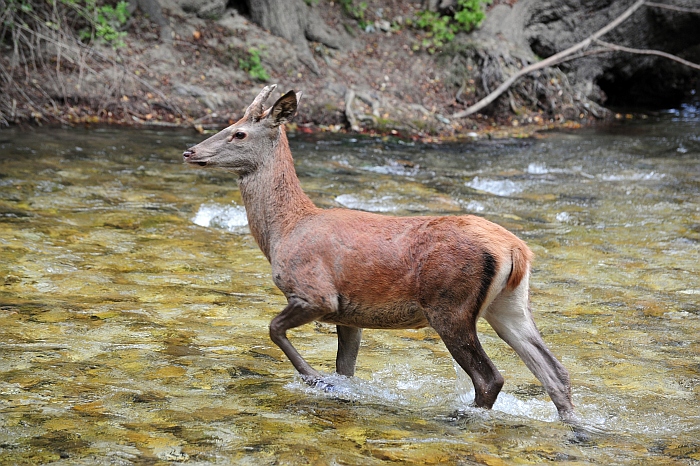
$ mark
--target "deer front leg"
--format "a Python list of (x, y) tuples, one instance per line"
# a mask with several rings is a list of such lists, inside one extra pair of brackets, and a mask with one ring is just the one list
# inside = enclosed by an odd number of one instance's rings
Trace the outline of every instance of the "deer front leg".
[(336, 362), (336, 373), (349, 377), (354, 375), (356, 362), (362, 336), (362, 328), (349, 327), (341, 325), (337, 325), (338, 347)]
[(286, 331), (314, 321), (324, 313), (315, 309), (305, 301), (297, 297), (290, 297), (288, 303), (283, 311), (272, 320), (269, 328), (272, 341), (282, 350), (306, 382), (313, 385), (321, 379), (321, 374), (309, 365), (292, 345), (286, 335)]

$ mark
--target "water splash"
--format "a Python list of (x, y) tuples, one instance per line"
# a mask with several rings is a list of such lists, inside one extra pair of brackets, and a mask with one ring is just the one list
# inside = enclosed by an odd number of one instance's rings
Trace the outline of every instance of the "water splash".
[(394, 160), (389, 160), (386, 165), (367, 167), (363, 168), (364, 170), (380, 174), (394, 175), (399, 176), (415, 176), (419, 171), (420, 166)]
[(235, 205), (230, 206), (217, 204), (202, 204), (192, 221), (199, 226), (221, 228), (236, 233), (248, 233), (247, 227), (248, 223), (245, 208), (241, 206)]
[(459, 202), (462, 207), (466, 210), (472, 212), (482, 212), (485, 210), (485, 206), (480, 202), (472, 200), (468, 201), (462, 201), (460, 200)]
[(641, 181), (658, 180), (663, 179), (666, 175), (661, 173), (657, 173), (653, 171), (645, 173), (639, 172), (633, 172), (617, 174), (605, 175), (601, 175), (601, 179), (605, 181)]
[(306, 384), (300, 376), (296, 377), (294, 381), (287, 384), (285, 388), (295, 391), (301, 391), (310, 396), (320, 396), (347, 401), (396, 406), (421, 409), (438, 406), (449, 406), (454, 398), (453, 381), (438, 377), (433, 374), (420, 374), (413, 371), (408, 363), (399, 365), (391, 365), (373, 373), (371, 380), (366, 380), (359, 377), (347, 377), (335, 374), (324, 375), (322, 381), (318, 386), (312, 387)]
[[(493, 407), (494, 411), (520, 417), (525, 417), (538, 420), (550, 422), (558, 421), (558, 417), (556, 409), (551, 402), (537, 399), (531, 399), (524, 401), (511, 394), (502, 391), (499, 395)], [(456, 407), (459, 411), (478, 409), (471, 407), (475, 397), (475, 394), (471, 380), (463, 369), (453, 359), (453, 364), (456, 375), (455, 390), (457, 394)]]
[(696, 97), (693, 101), (682, 104), (680, 108), (667, 110), (667, 112), (671, 117), (672, 121), (677, 122), (697, 122), (700, 118), (700, 102)]
[(372, 212), (396, 212), (400, 207), (390, 201), (394, 199), (390, 196), (385, 196), (378, 198), (362, 199), (352, 194), (343, 194), (336, 197), (335, 201), (348, 208), (362, 210)]
[(558, 222), (562, 223), (566, 223), (572, 221), (572, 217), (568, 212), (564, 211), (562, 212), (557, 213), (555, 217)]
[[(308, 396), (320, 396), (333, 399), (370, 404), (378, 404), (415, 409), (424, 409), (435, 408), (444, 412), (452, 411), (473, 414), (482, 418), (487, 411), (472, 406), (475, 394), (469, 376), (453, 361), (455, 367), (456, 379), (437, 377), (433, 374), (420, 374), (413, 371), (409, 365), (391, 365), (373, 374), (371, 379), (367, 380), (357, 377), (347, 377), (336, 374), (325, 375), (321, 383), (313, 387), (306, 384), (299, 375), (284, 387), (289, 390), (303, 392)], [(501, 392), (493, 408), (493, 412), (548, 422), (558, 422), (559, 418), (555, 407), (549, 400), (531, 399), (523, 400), (509, 393)]]
[(525, 171), (529, 174), (539, 175), (546, 174), (550, 173), (550, 171), (546, 166), (545, 164), (539, 163), (530, 163)]
[(465, 184), (467, 186), (477, 190), (482, 191), (499, 196), (505, 197), (522, 191), (523, 189), (520, 185), (511, 180), (506, 179), (502, 180), (485, 179), (481, 179), (477, 176)]

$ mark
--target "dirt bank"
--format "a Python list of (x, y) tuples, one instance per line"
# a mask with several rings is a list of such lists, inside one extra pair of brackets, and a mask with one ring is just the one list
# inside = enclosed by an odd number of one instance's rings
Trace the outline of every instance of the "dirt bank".
[[(1, 58), (5, 71), (0, 106), (0, 122), (7, 124), (26, 122), (98, 123), (197, 127), (200, 131), (236, 120), (264, 83), (277, 83), (279, 91), (302, 90), (305, 97), (296, 121), (298, 130), (377, 132), (412, 137), (473, 137), (477, 135), (528, 135), (539, 129), (560, 126), (576, 127), (615, 116), (604, 107), (607, 96), (597, 81), (604, 73), (609, 83), (616, 83), (614, 58), (607, 54), (605, 63), (587, 61), (585, 71), (571, 64), (564, 70), (544, 71), (525, 79), (485, 111), (466, 118), (452, 118), (453, 114), (471, 105), (502, 81), (507, 74), (539, 59), (536, 53), (554, 53), (598, 26), (628, 3), (598, 0), (601, 20), (573, 29), (564, 17), (577, 12), (553, 3), (545, 16), (541, 4), (532, 0), (494, 2), (479, 32), (463, 34), (434, 54), (422, 45), (427, 33), (409, 25), (424, 5), (405, 1), (367, 1), (361, 22), (347, 14), (339, 2), (319, 2), (313, 7), (341, 43), (338, 50), (314, 41), (309, 42), (313, 64), (299, 54), (299, 48), (254, 24), (242, 2), (162, 0), (163, 12), (172, 32), (172, 40), (162, 41), (162, 29), (138, 11), (127, 24), (123, 47), (115, 49), (102, 44), (89, 48), (68, 41), (37, 40), (37, 55), (30, 67), (28, 56), (18, 66), (11, 47), (5, 46)], [(676, 97), (696, 86), (697, 80), (678, 67), (672, 67)], [(687, 47), (674, 46), (686, 52), (700, 39), (681, 21)], [(656, 62), (647, 60), (646, 69), (654, 68)], [(551, 31), (559, 31), (560, 41), (554, 39)], [(633, 76), (626, 61), (627, 77)]]

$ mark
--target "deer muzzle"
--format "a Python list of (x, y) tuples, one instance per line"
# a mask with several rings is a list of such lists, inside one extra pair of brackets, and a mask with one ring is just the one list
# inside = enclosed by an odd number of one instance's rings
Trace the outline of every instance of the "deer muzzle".
[(195, 152), (193, 148), (191, 148), (183, 152), (183, 161), (191, 164), (195, 164), (201, 166), (206, 166), (208, 162), (194, 160)]

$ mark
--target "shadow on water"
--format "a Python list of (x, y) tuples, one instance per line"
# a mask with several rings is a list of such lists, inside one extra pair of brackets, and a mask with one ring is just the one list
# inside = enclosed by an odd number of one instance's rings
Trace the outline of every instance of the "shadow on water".
[(700, 324), (700, 142), (697, 107), (690, 106), (646, 120), (523, 141), (433, 145), (369, 138), (292, 136), (291, 143), (302, 184), (314, 201), (322, 207), (343, 206), (394, 215), (482, 215), (510, 229), (527, 241), (537, 255), (532, 282), (532, 305), (543, 337), (571, 373), (574, 400), (582, 423), (577, 429), (559, 422), (553, 404), (524, 365), (484, 322), (478, 325), (482, 343), (507, 382), (492, 411), (470, 408), (474, 395), (469, 381), (432, 330), (365, 331), (355, 378), (332, 375), (336, 341), (333, 327), (316, 323), (289, 332), (299, 351), (326, 374), (326, 390), (306, 386), (268, 337), (268, 323), (286, 302), (270, 281), (269, 266), (248, 233), (245, 214), (233, 177), (223, 172), (196, 170), (181, 165), (180, 152), (201, 138), (191, 132), (100, 129), (2, 130), (0, 140), (0, 464), (360, 464), (503, 464), (557, 462), (581, 464), (696, 464), (700, 459)]

